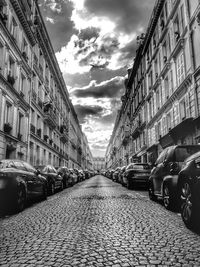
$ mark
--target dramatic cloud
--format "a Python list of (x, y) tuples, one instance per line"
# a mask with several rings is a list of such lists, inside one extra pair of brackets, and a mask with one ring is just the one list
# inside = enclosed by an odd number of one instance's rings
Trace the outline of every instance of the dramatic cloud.
[(55, 51), (56, 52), (58, 51), (70, 41), (72, 34), (79, 32), (74, 28), (74, 23), (71, 19), (73, 9), (73, 5), (71, 2), (63, 0), (41, 0), (40, 3), (41, 10), (42, 14), (45, 19), (47, 29)]
[(83, 129), (87, 136), (92, 152), (94, 156), (104, 156), (105, 151), (111, 134), (113, 129), (115, 119), (121, 104), (121, 97), (124, 93), (125, 89), (124, 84), (124, 77), (127, 73), (127, 69), (132, 66), (137, 48), (137, 36), (144, 32), (150, 18), (155, 0), (81, 0), (41, 0), (40, 4), (43, 16), (55, 50), (57, 59), (62, 72), (72, 101)]
[(124, 78), (122, 77), (116, 77), (108, 81), (103, 82), (99, 84), (96, 84), (96, 81), (92, 81), (88, 86), (81, 89), (74, 89), (73, 93), (71, 94), (77, 97), (84, 97), (105, 98), (110, 98), (117, 97), (121, 96), (124, 90)]
[(99, 106), (89, 106), (83, 105), (85, 106), (78, 104), (80, 105), (74, 105), (74, 107), (78, 116), (80, 123), (84, 123), (85, 122), (85, 118), (90, 117), (92, 116), (97, 118), (98, 119), (103, 111), (103, 108)]
[(123, 32), (129, 34), (131, 34), (134, 30), (139, 31), (145, 27), (148, 22), (152, 10), (152, 6), (155, 1), (137, 0), (100, 0), (102, 1), (96, 0), (85, 0), (85, 7), (88, 13), (94, 15), (92, 16), (106, 17), (115, 22), (116, 27), (116, 31)]

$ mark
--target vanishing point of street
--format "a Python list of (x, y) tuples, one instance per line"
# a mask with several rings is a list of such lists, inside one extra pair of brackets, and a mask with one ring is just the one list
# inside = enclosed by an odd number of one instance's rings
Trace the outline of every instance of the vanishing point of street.
[(0, 266), (20, 267), (47, 266), (76, 266), (80, 267), (101, 266), (123, 267), (128, 266), (200, 266), (200, 236), (187, 229), (184, 225), (179, 214), (167, 211), (160, 203), (150, 201), (146, 191), (130, 191), (118, 184), (102, 176), (98, 175), (50, 197), (45, 201), (31, 205), (19, 214), (6, 216), (0, 219)]

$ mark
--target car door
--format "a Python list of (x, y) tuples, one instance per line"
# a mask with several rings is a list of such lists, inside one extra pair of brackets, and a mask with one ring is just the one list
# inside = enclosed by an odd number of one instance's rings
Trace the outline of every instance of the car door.
[(34, 185), (34, 177), (30, 176), (24, 165), (21, 161), (14, 161), (15, 166), (18, 171), (19, 169), (19, 174), (23, 181), (25, 182), (27, 191), (27, 197), (32, 197), (30, 196), (34, 195), (34, 190), (35, 192)]
[(43, 191), (43, 182), (38, 176), (36, 173), (36, 169), (34, 168), (29, 164), (25, 162), (24, 165), (28, 173), (28, 175), (33, 182), (32, 184), (33, 186), (34, 195), (41, 195), (41, 194)]
[(153, 182), (154, 189), (154, 193), (157, 194), (161, 194), (161, 186), (163, 177), (164, 167), (165, 162), (163, 165), (164, 159), (165, 161), (166, 154), (168, 150), (169, 149), (164, 149), (166, 150), (162, 151), (157, 160), (155, 164), (155, 168), (152, 171), (151, 178)]

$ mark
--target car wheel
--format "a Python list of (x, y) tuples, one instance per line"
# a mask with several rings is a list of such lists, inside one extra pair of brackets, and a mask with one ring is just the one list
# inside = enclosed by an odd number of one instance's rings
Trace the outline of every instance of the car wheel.
[(190, 182), (186, 180), (186, 181), (183, 182), (181, 186), (181, 214), (183, 221), (188, 228), (192, 228), (194, 224), (195, 220), (195, 214), (194, 205), (192, 197), (192, 190)]
[(24, 210), (26, 202), (26, 194), (25, 189), (21, 186), (20, 186), (17, 192), (16, 208), (17, 211), (20, 212)]
[(172, 193), (170, 189), (170, 186), (168, 184), (164, 184), (163, 187), (163, 203), (165, 208), (169, 210), (173, 210), (175, 207), (175, 201), (172, 195)]
[(154, 187), (152, 182), (150, 182), (148, 187), (149, 199), (153, 201), (157, 200), (156, 199), (156, 197), (154, 193)]

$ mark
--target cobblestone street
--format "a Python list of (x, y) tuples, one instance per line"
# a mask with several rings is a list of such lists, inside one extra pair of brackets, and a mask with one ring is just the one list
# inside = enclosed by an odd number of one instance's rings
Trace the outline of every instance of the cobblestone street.
[(0, 266), (22, 267), (43, 266), (78, 266), (82, 267), (97, 266), (112, 266), (116, 267), (127, 266), (200, 266), (200, 236), (187, 229), (184, 225), (179, 214), (167, 211), (158, 203), (150, 201), (146, 191), (130, 191), (102, 176), (96, 176), (54, 195), (47, 200), (28, 207), (21, 213), (5, 217), (0, 219)]

